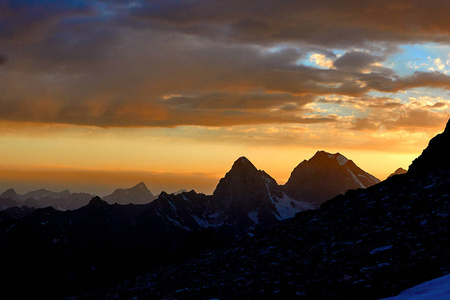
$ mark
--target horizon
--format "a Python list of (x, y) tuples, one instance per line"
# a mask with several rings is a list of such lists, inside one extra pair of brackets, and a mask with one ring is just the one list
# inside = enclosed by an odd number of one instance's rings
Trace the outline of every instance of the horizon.
[(21, 193), (43, 188), (57, 191), (86, 192), (103, 196), (118, 188), (128, 188), (143, 180), (153, 194), (184, 189), (210, 194), (238, 156), (245, 156), (259, 169), (264, 170), (283, 185), (296, 165), (320, 150), (332, 153), (338, 152), (352, 160), (363, 170), (382, 180), (400, 167), (406, 169), (428, 144), (429, 140), (444, 129), (450, 115), (450, 20), (446, 14), (448, 4), (444, 1), (420, 2), (401, 0), (393, 2), (361, 1), (268, 2), (252, 1), (236, 4), (233, 0), (217, 1), (68, 1), (19, 1), (5, 0), (0, 5), (0, 150), (0, 190), (12, 188)]
[[(194, 190), (198, 193), (203, 193), (211, 196), (220, 179), (224, 177), (229, 170), (225, 171), (222, 175), (211, 173), (187, 173), (183, 174), (165, 173), (160, 173), (144, 171), (125, 171), (119, 172), (112, 170), (99, 170), (77, 169), (53, 168), (49, 166), (44, 166), (41, 168), (22, 170), (18, 169), (0, 170), (0, 175), (8, 172), (9, 178), (13, 177), (23, 178), (23, 173), (27, 173), (29, 179), (38, 178), (42, 180), (34, 184), (22, 179), (21, 184), (18, 189), (12, 186), (5, 188), (8, 185), (2, 182), (12, 182), (14, 185), (14, 180), (3, 179), (0, 185), (0, 193), (12, 188), (18, 193), (21, 194), (42, 189), (58, 192), (68, 190), (72, 193), (77, 192), (83, 192), (102, 197), (109, 195), (116, 189), (127, 188), (131, 188), (139, 183), (143, 182), (154, 195), (160, 194), (162, 192), (172, 193), (184, 189), (188, 191)], [(86, 180), (89, 176), (102, 179), (94, 183), (97, 188), (92, 189), (92, 181), (89, 185)], [(381, 178), (362, 168), (365, 171), (382, 181), (395, 171), (397, 168), (387, 173), (387, 175)], [(187, 187), (182, 187), (182, 182), (195, 184), (198, 189)], [(325, 150), (317, 150), (316, 152), (323, 151), (333, 154), (339, 153), (349, 160), (355, 161), (342, 153), (336, 152), (329, 152)], [(180, 176), (179, 178), (170, 180), (174, 185), (167, 185), (167, 178)], [(281, 181), (274, 177), (279, 185), (284, 185), (288, 179), (288, 177)], [(303, 161), (303, 158), (299, 163), (294, 166), (289, 173), (290, 174), (295, 167)], [(265, 171), (272, 176), (267, 170), (259, 168), (255, 165), (257, 169)], [(64, 185), (66, 182), (73, 185), (71, 186)], [(313, 155), (304, 159), (306, 160), (311, 159)], [(253, 164), (252, 160), (245, 156), (244, 156)], [(50, 184), (50, 188), (45, 186), (45, 184)], [(146, 178), (146, 180), (141, 180), (138, 178)], [(185, 180), (189, 176), (191, 180)], [(157, 189), (162, 186), (166, 188)], [(125, 186), (118, 186), (121, 184)]]

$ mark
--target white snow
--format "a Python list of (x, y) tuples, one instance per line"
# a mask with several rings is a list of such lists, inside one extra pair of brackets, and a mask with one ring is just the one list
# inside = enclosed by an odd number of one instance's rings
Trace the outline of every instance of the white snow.
[(206, 220), (202, 219), (195, 215), (192, 215), (192, 216), (197, 223), (200, 227), (207, 228), (211, 226), (211, 224)]
[(248, 217), (256, 224), (259, 225), (258, 214), (258, 213), (256, 210), (248, 213)]
[(178, 226), (186, 230), (191, 231), (191, 229), (189, 227), (181, 225), (178, 221), (173, 219), (166, 215), (167, 218), (173, 223), (177, 226)]
[(175, 210), (177, 210), (173, 203), (169, 200), (168, 203), (172, 206), (173, 210), (177, 211)]
[(347, 169), (350, 174), (356, 183), (360, 185), (361, 188), (366, 188), (361, 182), (347, 166)]
[[(197, 222), (198, 225), (204, 228), (213, 227), (219, 227), (223, 225), (223, 222), (218, 223), (216, 224), (212, 224), (207, 220), (201, 218), (195, 215), (192, 215), (193, 219)], [(220, 214), (213, 214), (215, 215), (211, 215), (208, 217), (214, 216), (216, 217)]]
[(445, 275), (445, 276), (434, 279), (418, 285), (402, 292), (398, 295), (393, 297), (385, 298), (383, 300), (427, 300), (431, 299), (436, 300), (448, 300), (450, 297), (450, 275)]
[(390, 245), (387, 245), (389, 246), (385, 246), (373, 249), (374, 250), (370, 251), (370, 254), (374, 254), (385, 251), (389, 250), (394, 246)]
[[(309, 210), (314, 208), (310, 203), (299, 201), (291, 198), (284, 193), (282, 198), (277, 198), (277, 202), (272, 200), (279, 215), (278, 217), (275, 213), (275, 215), (277, 218), (281, 220), (290, 218), (294, 217), (297, 212)], [(293, 203), (294, 205), (291, 204)]]
[(348, 160), (347, 158), (342, 155), (338, 153), (334, 155), (334, 158), (338, 161), (339, 165), (344, 165)]

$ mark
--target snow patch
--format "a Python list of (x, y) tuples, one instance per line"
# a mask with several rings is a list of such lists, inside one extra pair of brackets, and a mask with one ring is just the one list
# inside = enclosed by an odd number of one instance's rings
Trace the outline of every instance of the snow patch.
[(385, 246), (373, 249), (374, 250), (370, 251), (370, 254), (374, 254), (385, 251), (389, 250), (394, 246), (390, 245), (387, 245), (389, 246)]
[(347, 169), (349, 173), (357, 184), (359, 184), (361, 188), (366, 188), (361, 182), (347, 166)]
[(342, 155), (338, 153), (337, 153), (333, 155), (333, 159), (334, 158), (338, 161), (339, 165), (344, 165), (348, 160), (347, 158)]
[(172, 206), (173, 210), (177, 211), (175, 210), (177, 210), (173, 203), (169, 200), (168, 203)]
[(314, 208), (310, 203), (299, 201), (291, 198), (284, 193), (282, 198), (277, 198), (277, 201), (272, 201), (278, 213), (278, 216), (275, 214), (276, 217), (281, 220), (290, 218), (294, 217), (297, 212), (309, 210)]
[(437, 300), (445, 300), (449, 299), (450, 291), (450, 275), (446, 275), (441, 277), (428, 281), (406, 290), (402, 292), (398, 295), (393, 297), (386, 298), (383, 300), (426, 300), (430, 299)]
[(192, 231), (189, 227), (181, 225), (178, 221), (173, 219), (166, 215), (166, 216), (171, 222), (177, 226), (178, 226), (186, 230), (191, 231)]
[(200, 227), (207, 228), (211, 226), (211, 224), (206, 220), (202, 219), (195, 215), (192, 215), (192, 216), (197, 223)]
[(249, 211), (248, 216), (255, 224), (259, 225), (258, 214), (259, 213), (255, 210), (256, 211), (250, 212)]

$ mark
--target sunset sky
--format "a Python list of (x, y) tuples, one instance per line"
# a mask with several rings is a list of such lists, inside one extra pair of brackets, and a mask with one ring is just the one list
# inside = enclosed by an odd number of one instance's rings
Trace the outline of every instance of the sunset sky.
[(11, 186), (21, 193), (40, 188), (89, 192), (104, 195), (119, 187), (129, 187), (143, 180), (153, 193), (186, 189), (209, 194), (239, 156), (245, 156), (276, 179), (281, 184), (285, 183), (294, 167), (320, 150), (339, 152), (376, 177), (383, 179), (399, 167), (407, 168), (426, 146), (430, 138), (443, 130), (450, 115), (450, 7), (449, 1), (355, 1), (216, 0), (194, 1), (166, 0), (156, 1), (33, 1), (1, 0), (0, 6), (0, 193)]

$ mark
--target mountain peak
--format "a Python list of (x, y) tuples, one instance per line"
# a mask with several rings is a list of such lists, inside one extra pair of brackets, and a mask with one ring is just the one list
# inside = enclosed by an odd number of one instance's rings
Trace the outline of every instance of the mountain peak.
[(404, 169), (400, 167), (400, 168), (397, 169), (394, 173), (390, 174), (387, 178), (389, 178), (395, 175), (399, 175), (407, 173), (407, 170)]
[(379, 180), (358, 167), (352, 160), (348, 160), (345, 156), (339, 153), (330, 153), (323, 151), (318, 151), (311, 159), (305, 160), (294, 169), (284, 187), (287, 194), (294, 198), (311, 203), (317, 206), (330, 199), (351, 189), (364, 188), (368, 187), (379, 182)]
[(15, 199), (19, 196), (18, 195), (15, 191), (15, 190), (11, 188), (7, 190), (0, 195), (0, 198), (6, 198)]
[(143, 182), (141, 182), (139, 183), (130, 189), (143, 189), (147, 190), (148, 189), (145, 183)]
[(415, 159), (409, 167), (408, 173), (412, 174), (416, 174), (435, 170), (446, 169), (450, 169), (450, 120), (449, 120), (444, 131), (431, 139), (427, 147), (418, 158)]
[(244, 156), (243, 156), (239, 158), (234, 162), (233, 167), (236, 166), (250, 166), (254, 167), (254, 165)]
[(315, 155), (310, 159), (310, 161), (327, 160), (333, 160), (337, 161), (339, 165), (344, 165), (348, 160), (347, 158), (338, 152), (333, 154), (322, 150), (318, 151), (317, 151)]
[(234, 173), (235, 172), (239, 172), (239, 173), (251, 171), (251, 172), (255, 171), (256, 173), (257, 169), (246, 157), (243, 156), (239, 158), (233, 163), (233, 165), (230, 171), (230, 172)]
[(111, 204), (115, 203), (122, 204), (131, 204), (129, 203), (138, 204), (146, 204), (150, 202), (156, 198), (147, 187), (144, 182), (141, 182), (136, 185), (130, 188), (121, 188), (117, 189), (111, 194), (103, 197), (105, 201)]

